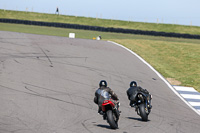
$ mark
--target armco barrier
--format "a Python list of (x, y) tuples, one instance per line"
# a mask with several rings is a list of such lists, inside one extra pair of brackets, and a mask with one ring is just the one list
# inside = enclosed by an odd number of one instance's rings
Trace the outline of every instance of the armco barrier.
[(32, 21), (26, 20), (8, 19), (0, 19), (0, 22), (7, 23), (23, 24), (28, 25), (46, 26), (53, 27), (68, 28), (75, 29), (90, 30), (94, 31), (109, 32), (121, 33), (132, 34), (148, 35), (155, 36), (173, 37), (182, 38), (196, 39), (200, 39), (200, 35), (185, 34), (175, 33), (158, 32), (154, 31), (144, 31), (140, 30), (126, 29), (119, 28), (105, 27), (94, 26), (80, 25), (76, 24), (58, 23), (50, 22)]

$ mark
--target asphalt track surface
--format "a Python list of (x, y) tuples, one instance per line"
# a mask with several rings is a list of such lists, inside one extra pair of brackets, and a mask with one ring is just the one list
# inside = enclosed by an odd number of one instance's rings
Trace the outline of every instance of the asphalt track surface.
[[(127, 133), (131, 133), (135, 132), (140, 133), (196, 133), (200, 132), (200, 117), (179, 98), (151, 69), (135, 56), (126, 50), (112, 43), (101, 41), (81, 39), (72, 39), (65, 37), (58, 37), (41, 35), (37, 35), (0, 31), (0, 133), (92, 133), (112, 132)], [(115, 130), (110, 129), (108, 124), (101, 116), (97, 114), (97, 105), (93, 104), (94, 91), (98, 88), (98, 84), (101, 79), (107, 80), (109, 86), (116, 92), (120, 99), (121, 104), (120, 109), (122, 111), (119, 122), (119, 129)], [(148, 122), (143, 122), (133, 109), (128, 106), (129, 102), (125, 93), (131, 80), (136, 80), (140, 86), (148, 89), (153, 96), (152, 104), (153, 108)]]

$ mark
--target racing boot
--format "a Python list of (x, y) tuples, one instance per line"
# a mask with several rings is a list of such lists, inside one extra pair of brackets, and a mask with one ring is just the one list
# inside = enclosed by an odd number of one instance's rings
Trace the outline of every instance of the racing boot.
[(102, 110), (101, 109), (100, 107), (98, 110), (98, 114), (103, 115), (104, 114)]

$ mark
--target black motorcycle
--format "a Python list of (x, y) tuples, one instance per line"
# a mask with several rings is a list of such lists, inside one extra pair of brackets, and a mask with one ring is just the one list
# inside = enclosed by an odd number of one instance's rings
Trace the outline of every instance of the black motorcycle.
[(134, 107), (135, 107), (135, 110), (140, 117), (141, 115), (142, 120), (144, 121), (148, 121), (148, 115), (150, 114), (152, 107), (151, 103), (152, 95), (144, 93), (145, 92), (138, 92), (136, 96), (136, 103)]

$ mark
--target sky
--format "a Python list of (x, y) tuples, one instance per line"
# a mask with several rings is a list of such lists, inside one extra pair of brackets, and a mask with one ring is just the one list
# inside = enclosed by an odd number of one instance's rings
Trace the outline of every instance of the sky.
[(65, 15), (80, 16), (97, 18), (110, 19), (140, 22), (157, 23), (163, 23), (174, 24), (185, 25), (200, 26), (200, 0), (0, 0), (0, 9), (10, 10), (25, 11), (30, 11), (37, 12), (54, 14), (57, 6), (59, 9), (59, 13)]

